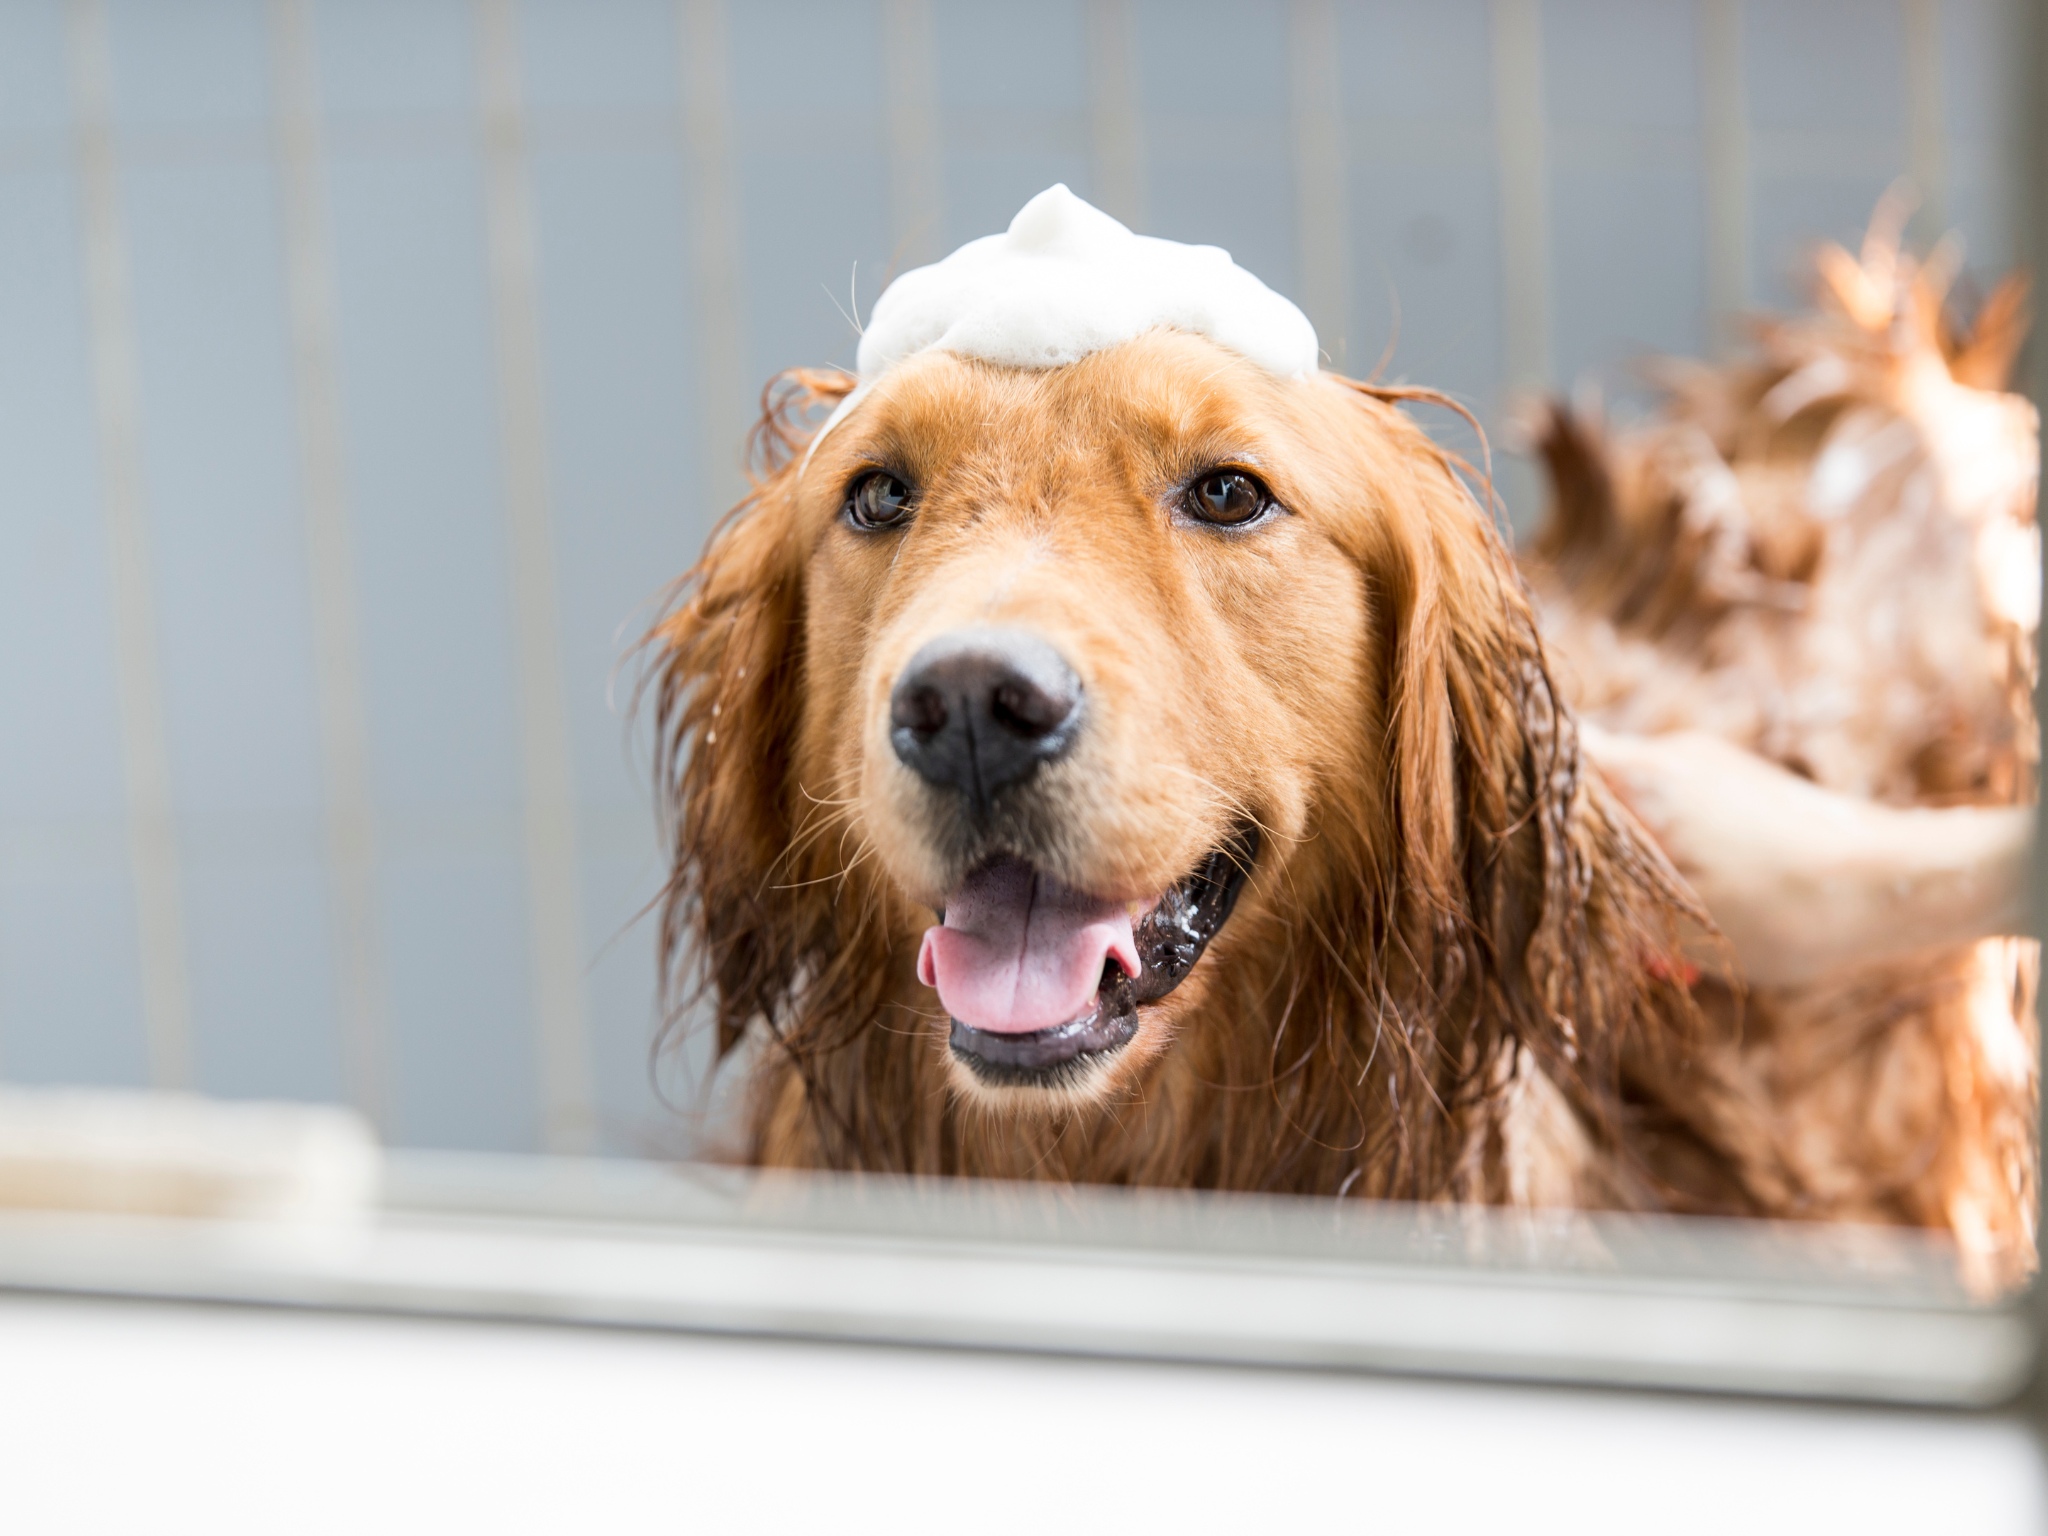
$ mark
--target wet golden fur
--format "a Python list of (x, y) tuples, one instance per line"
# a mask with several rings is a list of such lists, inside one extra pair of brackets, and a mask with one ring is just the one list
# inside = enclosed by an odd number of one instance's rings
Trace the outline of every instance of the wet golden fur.
[[(1759, 327), (1757, 355), (1735, 366), (1666, 368), (1670, 394), (1650, 421), (1612, 435), (1585, 414), (1554, 408), (1539, 435), (1554, 495), (1528, 565), (1561, 681), (1577, 711), (1619, 732), (1711, 731), (1843, 794), (1898, 805), (1998, 804), (2033, 801), (2040, 746), (2033, 708), (2036, 630), (2038, 423), (2029, 404), (2001, 390), (2026, 328), (2024, 287), (2009, 280), (1964, 328), (1944, 306), (1945, 256), (1917, 264), (1897, 244), (1903, 206), (1886, 203), (1860, 256), (1824, 249), (1818, 312)], [(1733, 1164), (1758, 1209), (1812, 1218), (1918, 1224), (1951, 1230), (1982, 1285), (2009, 1283), (2034, 1267), (2037, 947), (2029, 940), (1992, 938), (1865, 965), (1797, 986), (1757, 988), (1741, 1001), (1709, 984), (1699, 997), (1718, 1020), (1685, 1089), (1662, 1094)]]
[[(1582, 762), (1513, 562), (1452, 463), (1387, 392), (1333, 377), (1282, 382), (1192, 336), (1158, 332), (1058, 371), (1020, 372), (929, 353), (896, 370), (804, 461), (809, 424), (848, 387), (836, 375), (788, 374), (765, 404), (758, 487), (717, 533), (654, 635), (660, 762), (674, 861), (661, 927), (672, 981), (706, 987), (722, 1052), (754, 1053), (744, 1156), (763, 1164), (1335, 1194), (1644, 1206), (1741, 1203), (1720, 1156), (1640, 1090), (1678, 1082), (1691, 1004), (1675, 977), (1675, 920), (1692, 906), (1682, 885)], [(1248, 819), (1264, 843), (1235, 915), (1179, 989), (1142, 1011), (1138, 1038), (1069, 1092), (983, 1089), (949, 1060), (944, 1012), (913, 972), (918, 940), (968, 856), (948, 842), (886, 744), (887, 694), (898, 667), (932, 633), (967, 621), (1028, 624), (1062, 648), (1088, 688), (1091, 725), (1074, 751), (1035, 778), (1007, 825), (1018, 850), (1069, 885), (1130, 902), (1151, 900)], [(1256, 467), (1287, 514), (1248, 534), (1184, 524), (1170, 512), (1172, 488), (1223, 461)], [(908, 531), (862, 534), (839, 516), (847, 486), (866, 466), (885, 466), (919, 488)]]

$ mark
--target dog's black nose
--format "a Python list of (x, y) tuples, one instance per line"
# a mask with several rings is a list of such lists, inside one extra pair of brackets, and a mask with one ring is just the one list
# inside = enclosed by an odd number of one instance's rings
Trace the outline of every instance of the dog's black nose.
[(1082, 688), (1070, 667), (1048, 643), (1027, 631), (976, 628), (951, 632), (924, 645), (905, 667), (891, 698), (892, 745), (899, 758), (928, 782), (962, 792), (977, 815), (985, 814), (996, 791), (1025, 779), (1042, 762), (1060, 755), (1072, 742), (1081, 716)]

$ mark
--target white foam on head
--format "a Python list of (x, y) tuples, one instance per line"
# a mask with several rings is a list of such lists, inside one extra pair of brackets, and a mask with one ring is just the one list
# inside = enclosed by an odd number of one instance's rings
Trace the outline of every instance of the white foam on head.
[(1028, 201), (1005, 233), (971, 240), (943, 260), (901, 275), (878, 299), (858, 347), (858, 388), (841, 402), (813, 440), (813, 449), (885, 373), (912, 356), (934, 350), (1012, 367), (1042, 369), (1064, 366), (1160, 327), (1200, 334), (1281, 378), (1308, 377), (1317, 371), (1320, 353), (1314, 328), (1300, 309), (1233, 262), (1226, 250), (1137, 235), (1058, 183)]
[(909, 356), (931, 349), (1019, 368), (1058, 368), (1162, 326), (1203, 335), (1281, 377), (1303, 377), (1317, 370), (1317, 335), (1300, 309), (1239, 267), (1222, 248), (1139, 236), (1058, 184), (1030, 199), (1004, 233), (973, 240), (935, 264), (904, 273), (878, 299), (858, 350), (858, 374), (869, 383)]

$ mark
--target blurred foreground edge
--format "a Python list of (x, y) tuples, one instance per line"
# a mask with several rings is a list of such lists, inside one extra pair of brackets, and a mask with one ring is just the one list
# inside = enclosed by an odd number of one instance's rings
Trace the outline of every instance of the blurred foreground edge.
[(697, 1165), (397, 1152), (384, 1157), (381, 1199), (362, 1208), (291, 1220), (36, 1209), (0, 1210), (0, 1288), (564, 1323), (1756, 1393), (1923, 1404), (1990, 1405), (2011, 1399), (2033, 1370), (2034, 1328), (2021, 1306), (1972, 1300), (1947, 1239), (1915, 1230), (1328, 1202), (1266, 1197), (758, 1173)]

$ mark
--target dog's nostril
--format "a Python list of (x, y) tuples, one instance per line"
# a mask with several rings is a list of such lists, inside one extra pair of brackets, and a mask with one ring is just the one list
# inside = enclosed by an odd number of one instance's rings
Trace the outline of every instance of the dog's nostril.
[(1063, 658), (1044, 639), (1023, 630), (969, 629), (942, 636), (923, 647), (904, 669), (890, 700), (891, 743), (898, 758), (930, 784), (964, 793), (976, 815), (987, 811), (994, 793), (1019, 781), (1068, 748), (1078, 729), (1082, 698), (1081, 684)]
[(891, 716), (893, 726), (907, 729), (922, 737), (930, 737), (943, 730), (949, 721), (949, 712), (944, 695), (934, 687), (915, 687), (908, 689), (899, 689), (892, 701)]
[(991, 695), (991, 713), (996, 722), (1012, 732), (1022, 736), (1042, 736), (1053, 731), (1067, 718), (1073, 707), (1073, 699), (1052, 695), (1026, 680), (1018, 679), (999, 684)]

